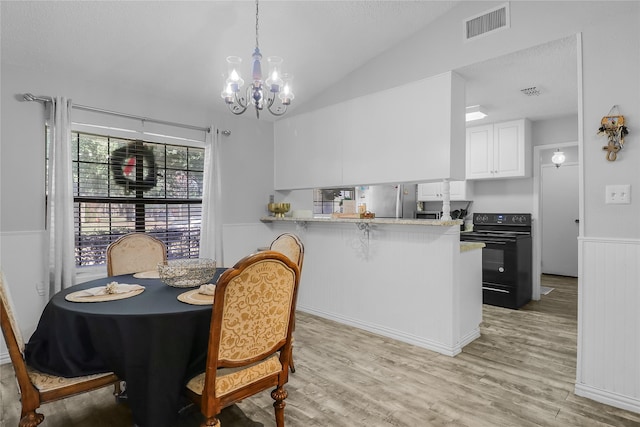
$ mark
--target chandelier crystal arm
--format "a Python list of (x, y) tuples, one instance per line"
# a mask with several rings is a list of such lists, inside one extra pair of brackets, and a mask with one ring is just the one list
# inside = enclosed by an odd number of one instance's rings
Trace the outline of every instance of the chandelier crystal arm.
[(274, 109), (272, 109), (275, 99), (275, 93), (274, 95), (269, 97), (267, 101), (267, 108), (272, 115), (277, 116), (281, 116), (285, 114), (287, 110), (287, 106), (282, 104), (280, 104)]
[(248, 103), (246, 102), (246, 98), (242, 97), (237, 94), (240, 92), (235, 92), (233, 102), (227, 102), (227, 105), (232, 113), (236, 115), (239, 115), (244, 113), (248, 107)]

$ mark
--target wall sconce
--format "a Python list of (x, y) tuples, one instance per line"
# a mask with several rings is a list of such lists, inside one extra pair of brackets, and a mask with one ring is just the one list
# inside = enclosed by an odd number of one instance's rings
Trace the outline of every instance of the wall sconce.
[(556, 168), (558, 168), (565, 162), (566, 158), (565, 154), (561, 151), (558, 148), (554, 153), (551, 159), (552, 163), (555, 164)]
[(465, 118), (467, 122), (482, 119), (488, 116), (487, 115), (484, 111), (483, 112), (480, 105), (475, 105), (473, 106), (466, 107), (466, 114)]

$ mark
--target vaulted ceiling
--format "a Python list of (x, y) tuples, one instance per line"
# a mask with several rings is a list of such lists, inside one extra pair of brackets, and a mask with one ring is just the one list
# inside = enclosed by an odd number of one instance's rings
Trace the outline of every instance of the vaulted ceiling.
[[(11, 1), (1, 3), (2, 62), (42, 70), (54, 70), (89, 81), (108, 82), (173, 99), (187, 99), (198, 105), (212, 105), (221, 111), (227, 110), (219, 97), (226, 69), (225, 58), (230, 55), (242, 56), (246, 64), (245, 81), (249, 74), (249, 59), (255, 45), (255, 3), (251, 1)], [(459, 1), (287, 1), (261, 0), (260, 5), (259, 43), (264, 56), (276, 55), (284, 58), (284, 70), (294, 73), (295, 103), (301, 105), (377, 55), (423, 28), (450, 10)], [(567, 93), (575, 93), (575, 46), (568, 42), (561, 42), (457, 70), (468, 80), (468, 104), (482, 104), (494, 112), (493, 118), (507, 116), (499, 111), (509, 108), (518, 113), (536, 116), (575, 112), (575, 99), (568, 106)], [(543, 91), (536, 99), (524, 99), (519, 90), (525, 80)], [(535, 108), (535, 112), (517, 111), (518, 106)], [(96, 103), (83, 99), (81, 103)]]

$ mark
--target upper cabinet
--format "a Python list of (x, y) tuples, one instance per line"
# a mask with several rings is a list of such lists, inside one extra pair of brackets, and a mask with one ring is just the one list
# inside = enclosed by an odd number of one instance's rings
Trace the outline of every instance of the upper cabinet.
[(464, 80), (452, 71), (429, 78), (356, 98), (313, 111), (278, 120), (274, 125), (274, 185), (276, 190), (331, 187), (389, 183), (431, 181), (446, 179), (464, 179), (465, 170), (464, 105)]
[[(417, 201), (443, 201), (443, 182), (434, 182), (432, 183), (417, 184)], [(473, 182), (465, 181), (450, 181), (450, 201), (469, 201), (473, 199)]]
[(527, 177), (531, 176), (531, 128), (529, 120), (522, 119), (513, 121), (499, 123), (468, 128), (466, 132), (466, 178), (470, 180), (477, 179)]

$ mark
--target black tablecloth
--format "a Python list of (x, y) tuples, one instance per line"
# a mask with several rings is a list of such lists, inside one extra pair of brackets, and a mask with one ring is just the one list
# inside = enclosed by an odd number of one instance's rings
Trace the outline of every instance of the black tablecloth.
[[(127, 382), (127, 395), (134, 422), (142, 427), (155, 427), (170, 426), (175, 419), (179, 408), (180, 394), (187, 380), (205, 368), (211, 312), (210, 305), (190, 305), (177, 300), (178, 295), (191, 289), (173, 288), (156, 279), (135, 279), (130, 274), (94, 280), (66, 289), (55, 295), (44, 309), (37, 328), (27, 344), (25, 355), (28, 364), (44, 372), (60, 376), (71, 377), (111, 371)], [(145, 286), (145, 291), (134, 297), (108, 302), (79, 303), (66, 301), (64, 296), (76, 291), (106, 284), (112, 281)], [(213, 284), (225, 269), (218, 269)]]

